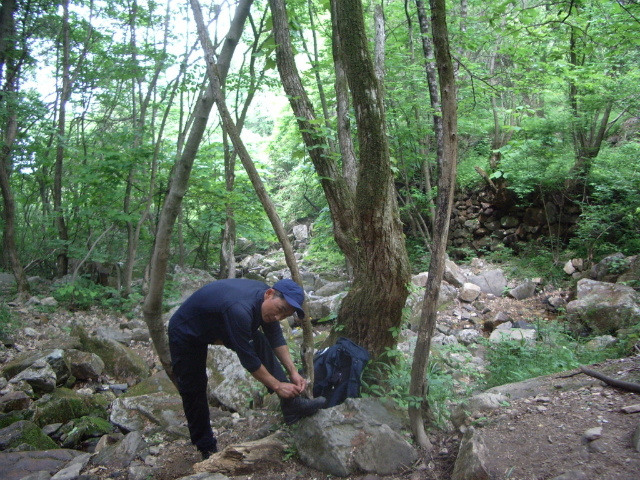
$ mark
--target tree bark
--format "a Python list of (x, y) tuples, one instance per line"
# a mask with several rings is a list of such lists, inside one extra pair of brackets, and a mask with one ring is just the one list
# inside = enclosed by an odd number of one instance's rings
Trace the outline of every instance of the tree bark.
[(432, 445), (425, 432), (422, 414), (422, 406), (429, 407), (425, 397), (427, 391), (425, 381), (432, 337), (435, 328), (437, 316), (437, 301), (444, 272), (446, 249), (453, 199), (457, 166), (457, 110), (454, 68), (450, 53), (446, 20), (446, 0), (431, 0), (431, 21), (442, 103), (442, 144), (441, 153), (438, 157), (439, 170), (437, 204), (437, 215), (435, 221), (434, 241), (428, 278), (423, 301), (422, 316), (412, 365), (410, 395), (423, 399), (423, 404), (418, 408), (410, 405), (409, 410), (411, 428), (417, 443), (426, 450), (432, 450)]
[[(184, 196), (188, 187), (188, 182), (197, 151), (206, 127), (210, 111), (214, 102), (210, 87), (199, 100), (195, 108), (193, 123), (183, 150), (176, 164), (170, 188), (164, 203), (158, 224), (155, 243), (150, 266), (149, 286), (143, 307), (144, 319), (150, 331), (152, 341), (163, 367), (170, 377), (173, 377), (166, 330), (162, 321), (162, 298), (168, 261), (172, 231)], [(226, 76), (233, 53), (242, 33), (245, 21), (248, 16), (252, 0), (241, 0), (238, 5), (219, 59), (219, 69), (222, 79)]]
[(0, 106), (6, 110), (6, 121), (3, 127), (2, 145), (0, 147), (0, 189), (3, 200), (3, 207), (2, 211), (4, 224), (3, 239), (3, 259), (10, 265), (16, 279), (17, 291), (17, 301), (22, 302), (28, 300), (30, 289), (26, 275), (19, 258), (16, 242), (15, 221), (15, 201), (10, 184), (10, 178), (12, 167), (11, 150), (17, 134), (17, 123), (15, 109), (15, 97), (17, 93), (17, 80), (20, 68), (18, 58), (27, 52), (14, 56), (16, 41), (15, 37), (16, 33), (14, 16), (17, 6), (14, 0), (6, 0), (0, 9), (0, 82), (2, 89), (0, 96)]
[[(272, 201), (246, 148), (240, 136), (227, 107), (214, 58), (215, 53), (207, 32), (203, 19), (198, 0), (190, 0), (191, 5), (198, 28), (199, 36), (207, 61), (207, 71), (218, 110), (223, 122), (224, 128), (233, 144), (235, 151), (240, 159), (259, 199), (283, 248), (285, 259), (293, 280), (301, 286), (303, 283), (292, 246)], [(303, 360), (305, 364), (305, 370), (313, 379), (313, 337), (311, 324), (306, 314), (303, 323), (305, 344), (303, 348)]]
[[(416, 5), (421, 36), (423, 53), (425, 60), (425, 71), (429, 90), (430, 104), (433, 111), (433, 115), (432, 119), (434, 127), (434, 132), (436, 143), (436, 158), (440, 157), (442, 154), (443, 143), (442, 138), (442, 111), (440, 97), (438, 90), (438, 83), (429, 18), (428, 19), (425, 6), (423, 0), (416, 0)], [(431, 186), (432, 182), (431, 177), (431, 170), (426, 157), (422, 166), (426, 194), (431, 198)], [(434, 225), (436, 214), (436, 208), (431, 199), (429, 200), (430, 218), (429, 225), (432, 236), (434, 231)]]
[[(341, 333), (368, 349), (374, 358), (396, 343), (390, 329), (400, 326), (402, 310), (408, 293), (409, 268), (399, 216), (387, 142), (382, 94), (368, 47), (361, 2), (356, 0), (332, 2), (332, 16), (337, 27), (338, 51), (351, 90), (358, 128), (360, 159), (355, 195), (330, 153), (324, 133), (318, 129), (314, 110), (300, 79), (294, 59), (289, 30), (288, 17), (283, 0), (270, 0), (276, 47), (276, 59), (282, 83), (298, 122), (299, 129), (322, 185), (332, 215), (335, 240), (354, 269), (353, 284), (339, 311), (338, 324), (343, 327)], [(338, 335), (335, 329), (331, 337)]]
[(70, 68), (70, 61), (69, 57), (70, 53), (70, 36), (68, 0), (62, 1), (63, 11), (63, 22), (62, 33), (63, 37), (62, 46), (62, 86), (60, 94), (60, 100), (58, 116), (56, 151), (56, 158), (54, 172), (54, 179), (53, 192), (55, 223), (61, 245), (57, 258), (57, 273), (58, 277), (62, 277), (68, 273), (68, 234), (62, 206), (62, 180), (65, 149), (64, 143), (66, 126), (66, 107), (71, 91)]

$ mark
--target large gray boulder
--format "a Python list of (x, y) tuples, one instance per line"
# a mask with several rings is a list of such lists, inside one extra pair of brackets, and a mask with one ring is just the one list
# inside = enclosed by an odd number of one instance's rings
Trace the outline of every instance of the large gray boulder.
[(249, 406), (249, 402), (253, 399), (253, 394), (264, 390), (263, 386), (248, 373), (241, 364), (235, 352), (222, 346), (209, 346), (209, 351), (207, 359), (208, 389), (208, 395), (230, 409), (240, 412), (245, 412)]
[(0, 429), (0, 450), (14, 449), (14, 451), (22, 451), (26, 450), (28, 446), (36, 450), (45, 450), (57, 448), (57, 445), (33, 422), (26, 420), (22, 420), (14, 423), (7, 427)]
[(29, 384), (36, 393), (49, 393), (55, 390), (57, 379), (55, 372), (47, 362), (45, 358), (40, 358), (28, 368), (22, 371), (10, 380), (10, 383), (17, 384), (23, 381)]
[(572, 321), (583, 323), (597, 334), (614, 333), (618, 330), (640, 322), (640, 294), (630, 287), (622, 284), (615, 284), (587, 279), (581, 279), (577, 285), (577, 299), (567, 304), (567, 318)]
[(292, 433), (299, 455), (303, 462), (312, 468), (337, 476), (347, 476), (357, 470), (380, 475), (390, 475), (414, 463), (418, 457), (418, 453), (399, 432), (406, 424), (406, 419), (401, 417), (399, 413), (377, 399), (347, 399), (343, 404), (319, 412), (300, 421), (300, 426)]
[(130, 348), (108, 337), (88, 336), (83, 329), (79, 328), (77, 330), (82, 346), (82, 350), (93, 353), (102, 359), (104, 363), (104, 372), (114, 377), (120, 382), (129, 382), (134, 383), (140, 379), (147, 378), (150, 374), (150, 369), (146, 362), (143, 358)]
[(492, 294), (498, 297), (502, 296), (507, 286), (507, 281), (502, 270), (500, 268), (483, 272), (477, 275), (473, 275), (469, 276), (467, 281), (480, 287), (483, 292)]
[(110, 421), (121, 429), (126, 432), (139, 431), (143, 433), (153, 432), (163, 430), (180, 434), (180, 427), (186, 422), (180, 397), (176, 395), (169, 395), (165, 393), (155, 393), (131, 397), (117, 398), (112, 404), (111, 408)]

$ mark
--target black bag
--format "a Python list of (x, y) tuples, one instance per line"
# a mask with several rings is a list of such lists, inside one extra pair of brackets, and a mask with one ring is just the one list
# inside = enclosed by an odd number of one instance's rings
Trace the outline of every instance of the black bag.
[(369, 359), (369, 353), (363, 348), (347, 338), (342, 337), (337, 340), (336, 344), (317, 352), (314, 356), (314, 382), (313, 393), (314, 397), (322, 396), (327, 399), (326, 408), (340, 404), (347, 398), (355, 398), (360, 397), (361, 375)]

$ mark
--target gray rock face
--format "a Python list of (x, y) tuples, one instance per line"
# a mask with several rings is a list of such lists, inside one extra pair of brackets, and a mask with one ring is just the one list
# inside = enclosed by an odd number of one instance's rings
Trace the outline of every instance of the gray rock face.
[(104, 372), (105, 365), (101, 358), (97, 355), (93, 353), (71, 349), (67, 351), (67, 357), (70, 365), (71, 373), (78, 379), (85, 380), (95, 379)]
[[(23, 445), (27, 445), (36, 450), (43, 450), (57, 448), (57, 445), (50, 438), (46, 436), (36, 424), (27, 420), (21, 420), (10, 425), (0, 430), (0, 450), (5, 450)], [(19, 449), (24, 451), (24, 448)]]
[(475, 433), (474, 429), (469, 429), (465, 434), (462, 440), (452, 476), (450, 480), (488, 480), (492, 478), (487, 467), (488, 452), (485, 444), (481, 436)]
[(91, 465), (96, 466), (104, 466), (108, 468), (126, 468), (138, 454), (147, 447), (140, 432), (136, 431), (128, 433), (121, 441), (114, 444), (106, 446), (97, 453), (90, 461)]
[(252, 392), (264, 389), (242, 366), (235, 352), (221, 346), (214, 345), (209, 347), (209, 352), (207, 360), (208, 380), (208, 393), (222, 404), (236, 411), (243, 412), (248, 408), (248, 402), (251, 398)]
[(383, 475), (392, 474), (413, 463), (417, 458), (418, 452), (398, 433), (403, 425), (403, 420), (376, 399), (348, 399), (345, 403), (336, 407), (320, 411), (311, 417), (307, 417), (300, 422), (300, 427), (293, 433), (300, 457), (309, 466), (324, 472), (340, 476), (347, 476), (357, 470)]
[(35, 362), (28, 368), (24, 370), (10, 380), (11, 383), (19, 383), (20, 381), (24, 381), (30, 385), (34, 390), (35, 392), (42, 393), (52, 392), (56, 388), (57, 379), (56, 374), (43, 357)]
[(533, 297), (535, 293), (536, 285), (532, 281), (528, 280), (523, 283), (517, 286), (509, 291), (509, 296), (517, 300), (522, 300)]
[[(70, 463), (73, 459), (84, 454), (75, 450), (61, 449), (54, 449), (52, 450), (47, 450), (28, 452), (22, 452), (0, 453), (0, 470), (3, 480), (37, 480), (44, 479), (48, 480), (51, 476), (49, 472), (60, 470)], [(44, 472), (46, 477), (41, 476), (40, 472)]]
[(116, 399), (112, 404), (112, 409), (110, 417), (110, 421), (126, 432), (137, 431), (144, 432), (161, 428), (166, 430), (171, 427), (175, 428), (185, 423), (185, 419), (181, 400), (179, 396), (162, 393), (156, 393), (140, 396)]
[(503, 272), (501, 269), (494, 269), (475, 275), (469, 276), (468, 281), (469, 282), (479, 286), (484, 293), (489, 293), (499, 297), (502, 296), (507, 286), (507, 282)]
[(611, 333), (640, 321), (640, 294), (630, 287), (619, 284), (615, 284), (587, 279), (581, 279), (577, 285), (577, 299), (567, 304), (567, 319), (574, 321), (581, 321), (596, 333), (601, 334)]

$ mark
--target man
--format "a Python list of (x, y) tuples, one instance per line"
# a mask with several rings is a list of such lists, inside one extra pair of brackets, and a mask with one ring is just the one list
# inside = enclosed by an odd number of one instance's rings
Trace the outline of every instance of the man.
[[(211, 430), (207, 394), (206, 358), (209, 344), (221, 344), (236, 352), (242, 365), (255, 378), (280, 397), (285, 422), (290, 424), (302, 417), (315, 413), (325, 402), (324, 398), (310, 399), (299, 396), (306, 387), (306, 381), (298, 372), (290, 356), (279, 322), (296, 312), (301, 319), (305, 316), (301, 306), (304, 301), (304, 290), (292, 280), (286, 279), (276, 282), (271, 289), (265, 283), (247, 279), (227, 279), (213, 282), (201, 288), (186, 300), (171, 318), (168, 330), (173, 372), (182, 400), (192, 443), (196, 446), (205, 459), (217, 451), (217, 441)], [(282, 367), (288, 372), (288, 379)]]

